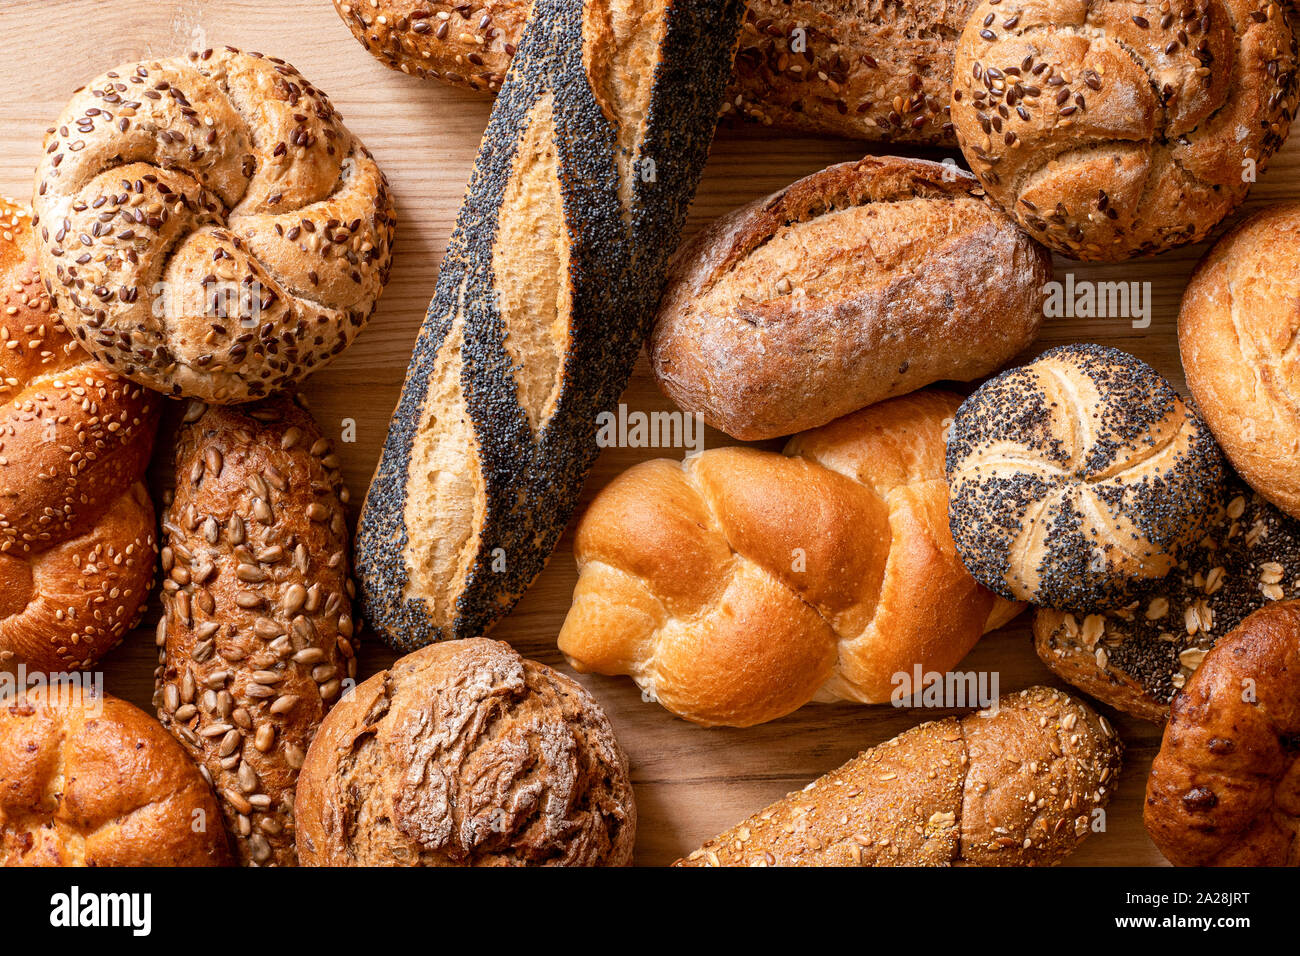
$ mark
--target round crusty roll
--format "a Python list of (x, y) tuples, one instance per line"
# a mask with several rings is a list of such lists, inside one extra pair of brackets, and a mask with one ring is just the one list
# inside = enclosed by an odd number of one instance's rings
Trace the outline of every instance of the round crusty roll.
[(32, 687), (20, 694), (0, 699), (0, 866), (221, 866), (233, 863), (219, 810), (207, 782), (176, 741), (157, 722), (132, 705), (111, 696), (85, 693), (75, 684)]
[(627, 762), (601, 707), (580, 685), (540, 663), (525, 659), (503, 642), (474, 638), (431, 645), (399, 659), (391, 668), (368, 679), (330, 711), (312, 743), (299, 777), (296, 804), (298, 859), (303, 866), (428, 866), (625, 865), (631, 862), (637, 817)]
[(61, 327), (38, 278), (30, 217), (24, 208), (0, 198), (0, 341), (0, 420), (0, 670), (62, 671), (88, 668), (122, 639), (142, 614), (153, 580), (157, 559), (154, 511), (143, 481), (156, 430), (160, 402), (153, 393), (90, 358)]
[(574, 549), (580, 576), (558, 640), (560, 649), (578, 671), (631, 676), (646, 695), (680, 717), (705, 725), (748, 726), (779, 718), (814, 700), (890, 701), (898, 674), (946, 672), (957, 664), (985, 632), (1000, 626), (1021, 610), (979, 586), (961, 565), (946, 524), (947, 488), (943, 474), (943, 431), (961, 399), (949, 393), (926, 390), (878, 404), (791, 439), (782, 454), (741, 447), (715, 448), (681, 462), (662, 459), (641, 463), (616, 478), (596, 497), (579, 525)]
[(1274, 603), (1250, 615), (1211, 650), (1172, 705), (1170, 718), (1148, 782), (1144, 818), (1147, 831), (1162, 854), (1177, 866), (1300, 866), (1300, 681), (1300, 601)]
[(1300, 361), (1292, 346), (1300, 327), (1296, 290), (1300, 285), (1300, 203), (1286, 203), (1266, 208), (1239, 224), (1213, 247), (1197, 267), (1185, 291), (1179, 317), (1179, 345), (1187, 382), (1205, 419), (1234, 467), (1261, 495), (1292, 516), (1300, 517)]
[(1260, 169), (1285, 140), (1297, 105), (1296, 42), (1284, 5), (1256, 0), (1168, 0), (1160, 4), (1122, 0), (984, 0), (975, 8), (957, 45), (951, 116), (963, 153), (988, 192), (1036, 238), (1062, 254), (1080, 259), (1114, 261), (1158, 252), (1202, 238), (1243, 200)]
[(40, 269), (64, 322), (89, 351), (114, 369), (158, 391), (220, 404), (244, 402), (281, 390), (324, 365), (348, 345), (370, 316), (390, 272), (395, 211), (387, 182), (370, 155), (342, 123), (326, 96), (284, 61), (228, 49), (125, 65), (88, 83), (76, 93), (48, 135), (37, 172), (34, 210), (40, 229)]
[(1203, 525), (1223, 504), (1225, 467), (1209, 429), (1152, 367), (1121, 350), (1094, 345), (1071, 345), (1051, 349), (1031, 364), (1002, 373), (972, 394), (957, 412), (948, 442), (947, 467), (951, 532), (966, 566), (978, 581), (1005, 597), (1054, 608), (1080, 610), (1121, 606), (1176, 565), (1180, 549), (1198, 539)]

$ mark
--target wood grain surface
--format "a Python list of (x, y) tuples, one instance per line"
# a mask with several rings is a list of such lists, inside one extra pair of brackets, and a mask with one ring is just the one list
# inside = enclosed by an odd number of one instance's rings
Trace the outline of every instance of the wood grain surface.
[[(305, 386), (314, 411), (325, 432), (339, 438), (350, 421), (355, 423), (355, 442), (339, 443), (356, 511), (374, 467), (492, 102), (488, 97), (410, 78), (379, 65), (352, 37), (326, 0), (0, 0), (0, 112), (0, 193), (29, 201), (42, 136), (76, 86), (123, 62), (227, 44), (286, 58), (329, 95), (351, 129), (368, 145), (391, 181), (399, 210), (397, 252), (391, 280), (377, 313), (352, 347)], [(604, 705), (631, 760), (640, 817), (637, 863), (664, 865), (772, 800), (834, 768), (863, 749), (946, 711), (813, 704), (780, 721), (749, 729), (701, 729), (643, 700), (630, 679), (579, 678)], [(722, 127), (690, 216), (689, 233), (721, 213), (832, 163), (887, 149), (827, 138), (792, 137), (751, 126)], [(1112, 266), (1085, 266), (1057, 259), (1057, 278), (1150, 282), (1154, 299), (1151, 326), (1136, 330), (1128, 319), (1050, 319), (1032, 353), (1063, 343), (1092, 340), (1123, 348), (1151, 362), (1185, 392), (1176, 346), (1176, 310), (1187, 276), (1206, 247), (1201, 244), (1153, 259)], [(1114, 719), (1129, 749), (1118, 793), (1109, 811), (1107, 832), (1091, 836), (1068, 864), (1156, 865), (1163, 862), (1142, 828), (1141, 808), (1146, 776), (1159, 743), (1159, 728), (1104, 711)], [(523, 653), (570, 673), (554, 643), (576, 579), (569, 530), (544, 575), (492, 636), (511, 642)], [(1057, 683), (1032, 652), (1027, 615), (979, 643), (961, 668), (997, 672), (1003, 693), (1036, 683)], [(155, 654), (151, 630), (159, 610), (155, 599), (145, 626), (108, 657), (103, 666), (107, 690), (149, 710)], [(1260, 178), (1245, 209), (1300, 196), (1300, 144), (1293, 141)], [(607, 449), (597, 463), (583, 500), (635, 462), (659, 454), (651, 449)], [(643, 358), (624, 399), (630, 409), (669, 409), (650, 378)], [(171, 427), (163, 427), (150, 477), (156, 495), (170, 481)], [(364, 644), (361, 678), (387, 665), (394, 656), (374, 640)], [(709, 431), (706, 445), (729, 444), (725, 436)]]

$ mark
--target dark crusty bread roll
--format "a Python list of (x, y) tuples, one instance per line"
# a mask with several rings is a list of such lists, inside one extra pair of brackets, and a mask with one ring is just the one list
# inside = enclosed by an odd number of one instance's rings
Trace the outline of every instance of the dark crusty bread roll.
[(1239, 224), (1207, 253), (1192, 275), (1183, 296), (1178, 323), (1180, 351), (1187, 382), (1199, 408), (1233, 466), (1263, 496), (1294, 517), (1300, 517), (1300, 372), (1292, 349), (1300, 324), (1295, 295), (1300, 282), (1300, 203), (1292, 202), (1269, 206)]
[(1035, 648), (1042, 661), (1060, 677), (1112, 707), (1156, 723), (1165, 722), (1171, 700), (1193, 674), (1215, 641), (1239, 625), (1248, 615), (1274, 601), (1300, 598), (1300, 524), (1262, 499), (1234, 475), (1229, 475), (1226, 506), (1217, 507), (1200, 540), (1184, 550), (1177, 567), (1140, 597), (1122, 607), (1092, 615), (1040, 609), (1034, 619)]
[(1075, 345), (1053, 348), (1028, 365), (1005, 372), (981, 386), (958, 410), (947, 445), (951, 532), (963, 559), (976, 580), (1003, 596), (1050, 607), (1077, 610), (1122, 606), (1144, 587), (1168, 574), (1182, 548), (1198, 539), (1208, 517), (1223, 503), (1224, 463), (1207, 426), (1152, 367), (1121, 350), (1093, 345)]
[(658, 386), (684, 410), (701, 413), (706, 422), (738, 439), (760, 440), (820, 426), (855, 409), (943, 380), (971, 380), (997, 370), (1034, 339), (1042, 318), (1043, 286), (1051, 278), (1051, 257), (986, 200), (975, 178), (951, 166), (913, 159), (869, 158), (828, 168), (719, 219), (675, 255), (650, 342), (650, 358)]
[(1035, 687), (1000, 698), (997, 710), (925, 723), (873, 748), (709, 841), (676, 866), (1038, 866), (1058, 863), (1078, 846), (1096, 824), (1095, 813), (1106, 806), (1116, 786), (1123, 747), (1109, 723), (1080, 701), (1052, 688)]
[(0, 382), (0, 608), (0, 670), (64, 671), (90, 668), (139, 621), (152, 586), (158, 560), (154, 508), (143, 480), (155, 436), (160, 402), (153, 393), (90, 357), (63, 328), (40, 282), (30, 216), (25, 208), (0, 198)]
[(1150, 254), (1202, 238), (1244, 199), (1257, 174), (1285, 140), (1297, 105), (1296, 44), (1286, 7), (1270, 0), (1167, 0), (1163, 4), (1091, 0), (982, 0), (972, 13), (957, 45), (951, 114), (963, 152), (988, 192), (1037, 239), (1066, 255), (1087, 260), (1118, 260)]
[(738, 0), (698, 5), (652, 0), (630, 8), (620, 0), (539, 0), (492, 115), (361, 518), (356, 559), (366, 619), (392, 646), (406, 650), (443, 638), (479, 635), (505, 614), (542, 569), (570, 516), (594, 456), (598, 413), (616, 402), (628, 380), (707, 152), (743, 6)]
[[(770, 126), (869, 140), (955, 146), (948, 110), (955, 43), (976, 0), (910, 0), (906, 3), (881, 3), (870, 0), (751, 0), (744, 19), (732, 82), (722, 109)], [(381, 62), (409, 74), (482, 90), (499, 90), (516, 49), (530, 5), (528, 0), (334, 0), (334, 5), (355, 36)]]
[(204, 776), (183, 749), (151, 716), (112, 696), (96, 697), (71, 684), (29, 689), (17, 696), (0, 698), (0, 866), (230, 866), (232, 857), (218, 807)]
[(347, 495), (329, 439), (324, 439), (308, 413), (284, 395), (253, 405), (221, 407), (191, 403), (176, 448), (176, 490), (163, 522), (164, 615), (157, 634), (162, 653), (154, 699), (161, 721), (189, 749), (213, 781), (242, 864), (294, 865), (294, 786), (308, 746), (325, 713), (356, 670), (345, 504)]
[(1144, 821), (1148, 832), (1163, 855), (1178, 866), (1300, 866), (1300, 667), (1300, 602), (1274, 603), (1250, 615), (1212, 649), (1176, 699), (1147, 785)]
[(636, 811), (625, 757), (600, 706), (579, 684), (543, 665), (521, 657), (505, 643), (478, 638), (432, 646), (403, 657), (388, 670), (369, 678), (330, 712), (311, 747), (300, 778), (297, 804), (299, 857), (304, 866), (421, 866), (624, 865), (631, 861), (636, 825)]

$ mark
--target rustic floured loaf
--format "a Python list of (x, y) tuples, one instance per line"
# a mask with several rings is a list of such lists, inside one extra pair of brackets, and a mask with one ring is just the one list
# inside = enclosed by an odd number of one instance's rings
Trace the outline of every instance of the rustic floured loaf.
[(544, 566), (573, 509), (596, 452), (597, 416), (617, 401), (627, 383), (707, 153), (743, 5), (737, 0), (710, 4), (538, 1), (492, 116), (367, 499), (358, 530), (357, 561), (366, 620), (394, 647), (407, 650), (439, 639), (480, 635), (507, 612)]
[(72, 683), (28, 689), (19, 696), (0, 698), (0, 866), (229, 866), (233, 859), (215, 799), (199, 769), (181, 747), (153, 718), (126, 702), (110, 696), (93, 696)]
[(440, 644), (414, 652), (366, 681), (329, 713), (311, 747), (300, 778), (297, 803), (299, 856), (305, 866), (585, 866), (630, 864), (636, 828), (636, 810), (625, 757), (599, 704), (579, 684), (543, 665), (523, 658), (504, 643), (479, 638)]
[(1181, 550), (1199, 539), (1208, 517), (1223, 504), (1224, 465), (1208, 427), (1151, 366), (1116, 348), (1072, 344), (1050, 350), (1028, 365), (1008, 371), (985, 383), (963, 403), (954, 420), (947, 445), (951, 532), (964, 562), (976, 579), (1004, 597), (1067, 610), (1119, 607), (1173, 569)]
[(1000, 698), (997, 710), (922, 724), (864, 753), (715, 838), (675, 865), (682, 866), (1038, 866), (1059, 863), (1097, 826), (1118, 781), (1123, 746), (1110, 724), (1080, 701), (1052, 688), (1035, 687)]
[(318, 369), (347, 347), (366, 322), (389, 276), (395, 215), (387, 182), (370, 155), (342, 123), (327, 97), (283, 60), (227, 49), (127, 64), (95, 79), (77, 91), (48, 135), (37, 172), (34, 210), (39, 228), (41, 273), (65, 324), (91, 353), (118, 372), (161, 392), (219, 403), (245, 402), (280, 390)]
[(971, 380), (997, 370), (1034, 339), (1042, 320), (1045, 284), (1052, 278), (1050, 256), (985, 199), (976, 179), (950, 165), (910, 159), (870, 157), (830, 167), (719, 219), (675, 255), (650, 341), (650, 359), (658, 386), (684, 410), (701, 413), (707, 423), (738, 439), (761, 440), (819, 426), (854, 410), (941, 380)]
[(1293, 346), (1300, 329), (1300, 311), (1296, 305), (1296, 290), (1300, 285), (1300, 202), (1272, 205), (1247, 219), (1222, 238), (1199, 263), (1184, 292), (1179, 317), (1179, 345), (1187, 382), (1206, 421), (1236, 470), (1263, 496), (1294, 517), (1300, 517), (1300, 377)]
[(1217, 640), (1239, 625), (1246, 616), (1273, 601), (1300, 599), (1300, 525), (1261, 498), (1235, 476), (1229, 477), (1226, 505), (1216, 509), (1200, 541), (1185, 550), (1177, 567), (1140, 597), (1121, 608), (1094, 614), (1039, 609), (1034, 620), (1035, 647), (1041, 660), (1060, 677), (1108, 705), (1152, 722), (1163, 723), (1168, 716), (1171, 699), (1186, 683)]
[(286, 396), (251, 405), (222, 407), (191, 403), (176, 448), (176, 490), (163, 521), (164, 614), (157, 633), (161, 656), (154, 702), (162, 722), (187, 747), (214, 784), (240, 861), (246, 865), (294, 865), (294, 787), (310, 741), (330, 705), (338, 700), (356, 668), (346, 514), (347, 495), (329, 439), (323, 438), (310, 415)]
[(1253, 613), (1216, 644), (1175, 700), (1147, 786), (1144, 820), (1148, 832), (1163, 855), (1178, 866), (1300, 866), (1300, 755), (1297, 751), (1300, 724), (1300, 602), (1290, 601), (1270, 605)]
[[(910, 0), (906, 3), (882, 3), (872, 0), (750, 0), (743, 23), (732, 82), (723, 105), (724, 114), (740, 115), (769, 126), (862, 139), (955, 146), (948, 110), (955, 42), (976, 0)], [(381, 62), (409, 74), (482, 90), (499, 90), (516, 49), (530, 5), (529, 0), (334, 0), (336, 9), (360, 42)]]
[(93, 359), (64, 331), (39, 280), (30, 216), (25, 208), (0, 198), (0, 341), (0, 513), (0, 672), (23, 666), (38, 672), (89, 669), (139, 621), (154, 580), (157, 558), (155, 515), (143, 478), (155, 436), (160, 402), (153, 393)]
[(1036, 238), (1065, 255), (1081, 259), (1111, 261), (1155, 253), (1203, 238), (1243, 200), (1258, 174), (1286, 138), (1297, 105), (1296, 44), (1286, 6), (1266, 0), (1165, 0), (1161, 4), (1084, 0), (980, 0), (957, 44), (951, 115), (964, 155), (990, 194)]
[(961, 564), (948, 530), (943, 434), (961, 399), (949, 393), (925, 391), (881, 403), (791, 439), (782, 454), (749, 448), (716, 448), (681, 462), (662, 459), (641, 463), (615, 479), (596, 497), (578, 527), (574, 550), (580, 575), (557, 643), (578, 671), (631, 676), (646, 695), (680, 717), (705, 725), (747, 726), (779, 718), (814, 700), (888, 701), (899, 691), (898, 675), (950, 671), (985, 633), (1007, 622), (1021, 609), (978, 585)]

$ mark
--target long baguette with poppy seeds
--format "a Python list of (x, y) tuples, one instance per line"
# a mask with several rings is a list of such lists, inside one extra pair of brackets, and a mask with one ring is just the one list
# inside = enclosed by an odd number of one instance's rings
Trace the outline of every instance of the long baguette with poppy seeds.
[(387, 643), (405, 652), (440, 639), (480, 635), (509, 610), (543, 568), (571, 514), (596, 453), (596, 415), (615, 404), (627, 383), (711, 143), (719, 103), (729, 75), (744, 4), (738, 0), (537, 0), (490, 120), (359, 524), (356, 553), (364, 616)]

